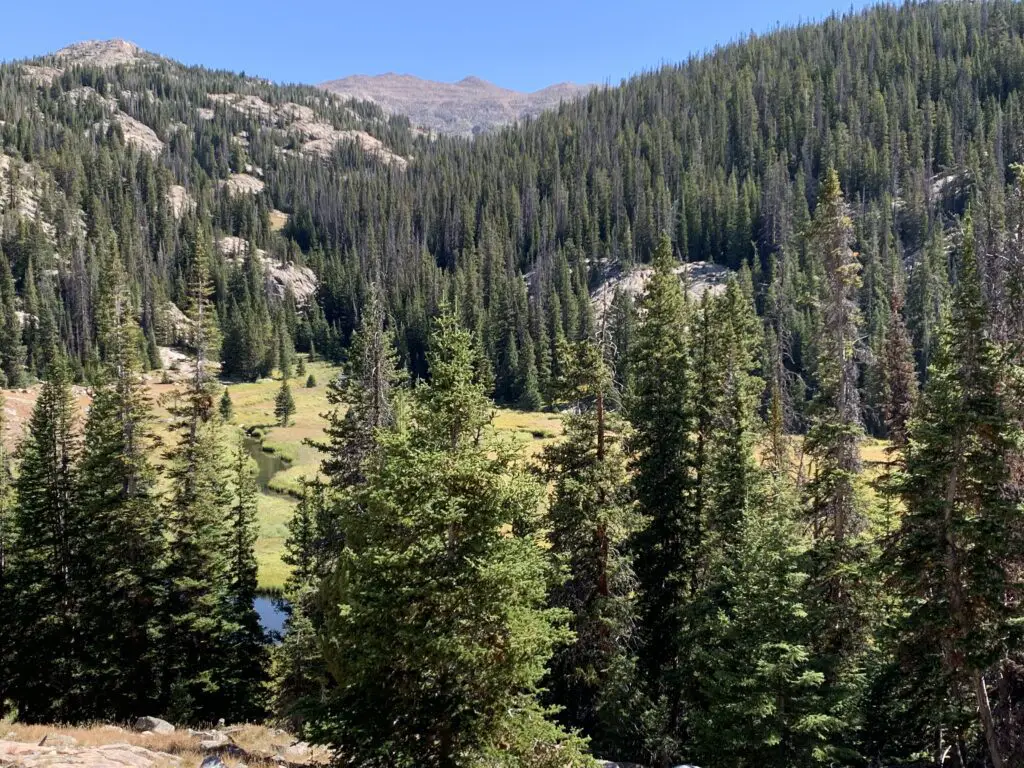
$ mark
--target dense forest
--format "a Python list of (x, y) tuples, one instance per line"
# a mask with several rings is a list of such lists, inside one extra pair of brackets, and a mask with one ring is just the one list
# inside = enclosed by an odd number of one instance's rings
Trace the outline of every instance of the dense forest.
[[(43, 383), (18, 451), (0, 456), (0, 703), (26, 722), (118, 720), (155, 712), (192, 723), (272, 718), (336, 750), (339, 763), (357, 766), (584, 766), (595, 756), (656, 766), (1024, 765), (1024, 4), (996, 1), (885, 6), (745, 40), (600, 90), (538, 118), (469, 140), (428, 135), (368, 104), (341, 101), (317, 90), (184, 66), (134, 50), (112, 62), (74, 52), (0, 66), (0, 365), (8, 388)], [(297, 362), (320, 356), (336, 362), (320, 477), (310, 479), (288, 532), (287, 634), (269, 649), (254, 613), (256, 489), (244, 450), (231, 444), (231, 402), (217, 383), (280, 375), (277, 416), (286, 424), (294, 407), (288, 381)], [(494, 403), (561, 413), (566, 435), (530, 461), (489, 428)], [(171, 409), (173, 438), (157, 450), (142, 372), (162, 367), (168, 346), (189, 356)], [(717, 264), (729, 273), (712, 287), (697, 285), (680, 263)], [(80, 424), (71, 385), (88, 386), (92, 403)], [(884, 439), (882, 458), (865, 459), (868, 438)]]

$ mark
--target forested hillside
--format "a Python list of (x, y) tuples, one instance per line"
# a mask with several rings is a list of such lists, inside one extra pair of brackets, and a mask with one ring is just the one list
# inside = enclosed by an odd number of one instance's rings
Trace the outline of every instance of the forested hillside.
[[(0, 600), (17, 630), (0, 636), (0, 694), (24, 721), (122, 719), (154, 710), (188, 722), (274, 717), (332, 749), (351, 766), (585, 766), (593, 755), (660, 766), (1024, 765), (1024, 4), (999, 1), (889, 6), (738, 42), (677, 66), (653, 71), (476, 140), (424, 137), (403, 120), (317, 91), (177, 65), (121, 43), (91, 44), (0, 68), (3, 149), (0, 361), (8, 386), (46, 379), (16, 461), (0, 454)], [(217, 381), (281, 377), (274, 414), (286, 426), (294, 413), (291, 374), (318, 356), (345, 366), (330, 384), (320, 475), (309, 480), (288, 531), (287, 634), (269, 654), (255, 618), (254, 485), (243, 448), (225, 447), (233, 403)], [(565, 432), (530, 460), (493, 429), (493, 402), (560, 414)], [(140, 369), (157, 366), (167, 345), (190, 357), (168, 406), (170, 438), (158, 448)], [(71, 382), (89, 384), (94, 400), (80, 429), (71, 400)], [(868, 461), (867, 435), (886, 441)]]

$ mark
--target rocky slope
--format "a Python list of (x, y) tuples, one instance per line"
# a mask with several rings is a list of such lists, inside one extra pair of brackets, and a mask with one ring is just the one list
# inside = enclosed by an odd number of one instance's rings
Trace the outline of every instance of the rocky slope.
[(377, 103), (388, 113), (407, 115), (413, 125), (441, 133), (460, 135), (473, 135), (557, 107), (560, 102), (574, 99), (588, 92), (593, 86), (561, 83), (530, 93), (506, 89), (475, 77), (468, 77), (456, 83), (445, 83), (423, 79), (410, 75), (390, 73), (376, 76), (355, 75), (322, 83), (320, 87), (337, 95)]

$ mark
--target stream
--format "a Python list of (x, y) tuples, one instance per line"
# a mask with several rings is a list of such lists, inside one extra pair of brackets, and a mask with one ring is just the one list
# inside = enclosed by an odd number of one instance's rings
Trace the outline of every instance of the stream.
[(270, 486), (270, 480), (276, 474), (287, 467), (287, 463), (277, 455), (265, 451), (261, 440), (257, 438), (248, 436), (244, 439), (247, 450), (257, 466), (258, 470), (256, 478), (257, 485), (261, 493), (268, 495), (287, 495), (274, 490)]
[[(245, 437), (245, 443), (248, 451), (258, 468), (256, 479), (257, 486), (261, 494), (279, 496), (284, 494), (271, 488), (270, 481), (275, 474), (286, 467), (287, 463), (278, 456), (263, 450), (262, 440), (252, 437)], [(283, 633), (287, 613), (283, 605), (283, 599), (259, 594), (254, 601), (254, 607), (260, 619), (261, 625), (273, 642), (279, 642)]]

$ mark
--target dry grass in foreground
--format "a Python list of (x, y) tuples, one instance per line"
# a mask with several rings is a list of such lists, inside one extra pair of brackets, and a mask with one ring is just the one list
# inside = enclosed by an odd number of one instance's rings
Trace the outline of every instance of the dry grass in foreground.
[(231, 768), (262, 766), (315, 766), (327, 764), (331, 756), (326, 750), (299, 744), (293, 736), (282, 730), (261, 725), (248, 724), (219, 729), (230, 737), (229, 746), (213, 750), (201, 748), (202, 733), (182, 729), (166, 734), (134, 732), (129, 726), (99, 724), (86, 726), (28, 725), (0, 721), (0, 740), (37, 744), (46, 738), (60, 747), (61, 737), (70, 737), (76, 744), (65, 748), (78, 750), (119, 744), (127, 744), (167, 756), (168, 760), (156, 762), (160, 768), (198, 766), (207, 755), (216, 754)]

